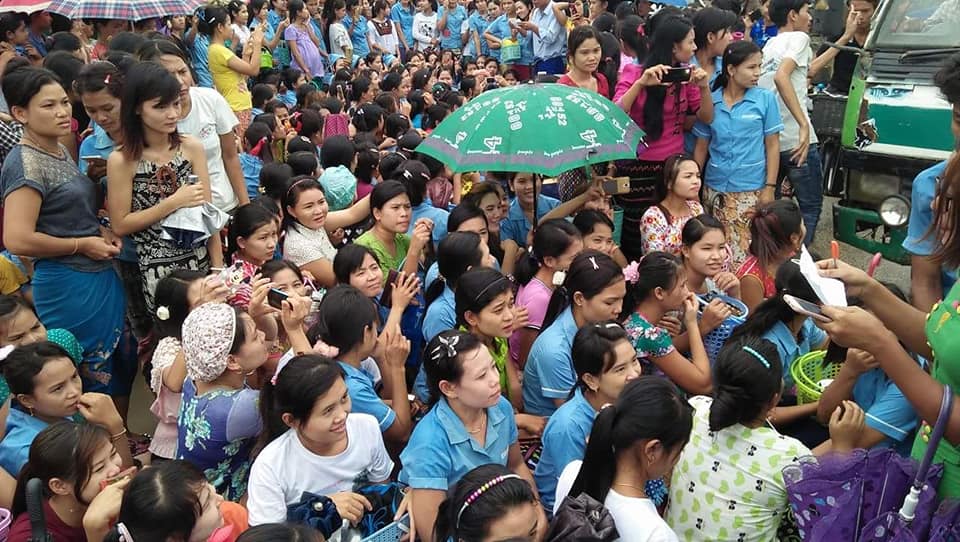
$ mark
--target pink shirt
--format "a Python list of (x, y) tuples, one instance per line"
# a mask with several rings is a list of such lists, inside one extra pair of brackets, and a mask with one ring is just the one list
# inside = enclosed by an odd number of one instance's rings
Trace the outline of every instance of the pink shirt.
[[(699, 109), (701, 97), (700, 88), (695, 84), (679, 84), (679, 97), (677, 93), (678, 85), (670, 85), (667, 89), (663, 110), (663, 132), (659, 139), (652, 141), (648, 135), (638, 149), (638, 158), (647, 161), (662, 161), (674, 154), (684, 151), (684, 138), (683, 125), (687, 114), (695, 112)], [(642, 76), (643, 66), (631, 62), (623, 70), (616, 87), (613, 101), (620, 103), (621, 99), (635, 82)], [(643, 121), (643, 110), (647, 95), (646, 91), (642, 89), (629, 111), (630, 116), (642, 129), (646, 130)]]
[[(535, 277), (528, 283), (519, 288), (515, 301), (516, 307), (526, 307), (528, 311), (528, 321), (527, 328), (539, 330), (543, 323), (553, 290)], [(510, 360), (519, 366), (520, 342), (520, 330), (512, 334), (509, 340)]]

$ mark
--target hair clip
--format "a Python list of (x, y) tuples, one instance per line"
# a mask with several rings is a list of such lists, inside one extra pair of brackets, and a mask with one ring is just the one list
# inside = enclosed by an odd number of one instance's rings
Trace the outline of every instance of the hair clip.
[(265, 146), (269, 139), (265, 136), (260, 138), (256, 145), (250, 150), (250, 154), (254, 156), (260, 157), (260, 155)]
[(643, 24), (640, 24), (637, 28), (637, 32), (641, 37), (645, 37), (645, 29)]
[(460, 509), (457, 516), (456, 525), (459, 526), (459, 522), (463, 512), (481, 496), (485, 492), (506, 480), (513, 479), (523, 480), (517, 474), (508, 474), (506, 475), (500, 475), (485, 483), (467, 497)]
[(413, 176), (413, 174), (408, 170), (404, 170), (402, 174), (402, 175), (405, 179), (412, 180)]
[(6, 345), (0, 349), (0, 361), (4, 360), (17, 348), (13, 345)]
[(639, 279), (639, 262), (634, 261), (629, 264), (623, 269), (623, 274), (626, 281), (631, 284), (636, 284)]
[(110, 83), (111, 78), (111, 74), (107, 74), (104, 79), (104, 85), (109, 85)]
[(754, 349), (748, 346), (743, 346), (742, 350), (750, 354), (763, 364), (765, 368), (770, 369), (771, 366), (768, 360), (762, 355)]
[(313, 352), (317, 354), (328, 358), (333, 359), (337, 358), (339, 354), (339, 349), (336, 347), (328, 344), (321, 340), (318, 340), (313, 347)]
[(160, 321), (164, 321), (169, 320), (170, 316), (170, 312), (168, 307), (164, 306), (158, 306), (156, 310), (156, 316)]
[(445, 349), (447, 356), (452, 359), (457, 356), (456, 347), (460, 339), (459, 335), (454, 335), (448, 338), (442, 336), (438, 336), (438, 340), (441, 344), (435, 348), (431, 354), (434, 360), (437, 358), (437, 354), (441, 352), (441, 350)]
[(592, 256), (590, 257), (589, 258), (589, 262), (590, 261), (592, 265), (594, 270), (599, 270), (600, 268), (595, 259), (596, 258)]

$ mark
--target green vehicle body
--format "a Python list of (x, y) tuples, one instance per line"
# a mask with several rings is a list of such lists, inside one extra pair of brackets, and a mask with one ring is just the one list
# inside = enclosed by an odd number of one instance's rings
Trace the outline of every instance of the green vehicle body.
[(879, 252), (888, 260), (908, 265), (910, 256), (902, 247), (908, 226), (893, 227), (885, 225), (877, 211), (882, 201), (892, 195), (898, 195), (910, 201), (912, 182), (918, 173), (947, 158), (954, 148), (955, 142), (950, 128), (952, 109), (933, 84), (933, 76), (945, 60), (960, 44), (960, 32), (936, 27), (919, 33), (896, 29), (911, 19), (910, 14), (930, 13), (940, 4), (940, 0), (888, 0), (880, 6), (856, 69), (844, 112), (840, 142), (825, 145), (825, 175), (828, 193), (841, 196), (833, 208), (834, 238), (871, 253)]

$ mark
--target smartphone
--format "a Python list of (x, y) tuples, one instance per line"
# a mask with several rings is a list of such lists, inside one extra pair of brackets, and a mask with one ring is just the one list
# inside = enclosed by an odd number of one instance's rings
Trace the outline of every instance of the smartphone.
[(100, 481), (99, 486), (101, 492), (107, 487), (122, 480), (133, 476), (138, 471), (137, 467), (133, 466), (126, 469), (115, 475)]
[(785, 293), (783, 297), (784, 302), (795, 312), (812, 318), (821, 322), (831, 322), (832, 320), (822, 314), (820, 307), (814, 304)]
[(631, 190), (630, 181), (629, 177), (619, 177), (603, 181), (602, 186), (603, 192), (608, 195), (616, 195), (629, 193)]
[(686, 67), (672, 67), (668, 69), (666, 73), (662, 76), (661, 81), (663, 83), (684, 83), (689, 82), (692, 76), (692, 68), (688, 66)]
[(289, 295), (281, 290), (275, 288), (271, 288), (268, 292), (267, 297), (268, 304), (272, 307), (278, 309), (282, 309), (282, 304), (284, 300), (288, 299)]
[(399, 277), (399, 271), (391, 269), (388, 273), (387, 279), (380, 297), (380, 305), (388, 309), (392, 307), (392, 291), (396, 282)]
[(80, 159), (84, 161), (90, 162), (99, 161), (105, 162), (107, 160), (98, 155), (89, 155), (87, 156), (81, 156)]

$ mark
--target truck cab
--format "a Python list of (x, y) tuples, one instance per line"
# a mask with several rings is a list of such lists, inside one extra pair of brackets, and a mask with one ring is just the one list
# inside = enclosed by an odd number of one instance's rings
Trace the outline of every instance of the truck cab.
[(841, 198), (833, 207), (834, 238), (871, 253), (881, 252), (886, 259), (903, 264), (909, 263), (909, 255), (902, 248), (909, 214), (912, 181), (919, 172), (949, 157), (956, 145), (951, 130), (952, 107), (939, 93), (932, 79), (946, 58), (960, 51), (960, 0), (886, 0), (879, 8), (857, 66), (843, 113), (839, 143), (825, 160), (826, 191)]

